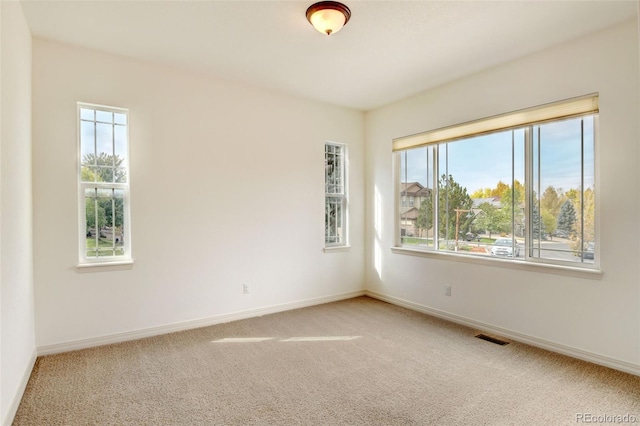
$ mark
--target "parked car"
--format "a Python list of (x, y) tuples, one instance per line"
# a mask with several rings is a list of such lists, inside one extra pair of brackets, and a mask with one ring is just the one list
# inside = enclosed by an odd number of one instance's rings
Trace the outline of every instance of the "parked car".
[(519, 257), (519, 248), (514, 240), (509, 238), (498, 238), (490, 249), (490, 254), (494, 256)]
[(569, 238), (570, 237), (570, 233), (568, 231), (564, 230), (556, 230), (552, 235), (555, 237), (565, 238)]
[(466, 241), (471, 241), (475, 240), (476, 241), (480, 241), (480, 236), (471, 232), (469, 232), (465, 234), (465, 237)]
[(594, 259), (595, 246), (595, 242), (587, 242), (585, 248), (583, 252), (583, 259)]

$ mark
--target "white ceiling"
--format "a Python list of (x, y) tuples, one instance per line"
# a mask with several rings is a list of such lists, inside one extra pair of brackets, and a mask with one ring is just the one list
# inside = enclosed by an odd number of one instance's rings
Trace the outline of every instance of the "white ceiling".
[(22, 0), (22, 6), (33, 35), (136, 58), (207, 72), (220, 78), (358, 109), (368, 110), (414, 94), (452, 80), (636, 17), (638, 4), (636, 0), (616, 1), (402, 1), (394, 0), (378, 1), (344, 0), (352, 12), (351, 21), (338, 33), (327, 37), (315, 31), (306, 20), (305, 11), (314, 0), (304, 1), (152, 1), (100, 1)]

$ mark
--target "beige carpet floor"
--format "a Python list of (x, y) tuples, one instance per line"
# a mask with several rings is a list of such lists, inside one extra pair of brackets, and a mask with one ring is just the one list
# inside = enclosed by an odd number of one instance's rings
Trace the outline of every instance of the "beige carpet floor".
[(514, 342), (504, 347), (474, 338), (474, 330), (366, 297), (359, 298), (145, 339), (38, 358), (13, 425), (563, 425), (587, 423), (586, 420), (634, 420), (640, 424), (640, 378)]

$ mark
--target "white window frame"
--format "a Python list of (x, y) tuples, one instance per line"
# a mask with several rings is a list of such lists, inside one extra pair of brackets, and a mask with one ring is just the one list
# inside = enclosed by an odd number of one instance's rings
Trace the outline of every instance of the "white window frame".
[[(129, 131), (129, 109), (89, 103), (77, 102), (77, 171), (78, 193), (78, 243), (79, 262), (78, 267), (116, 265), (129, 264), (133, 263), (132, 256), (130, 200), (130, 171), (129, 160), (130, 154)], [(88, 109), (126, 115), (126, 147), (122, 166), (125, 170), (126, 176), (126, 182), (82, 182), (82, 132), (81, 127), (82, 123), (81, 114), (81, 109)], [(103, 256), (91, 257), (87, 256), (86, 202), (85, 193), (86, 189), (105, 190), (123, 190), (123, 225), (122, 236), (123, 240), (122, 255)], [(115, 131), (112, 131), (113, 139), (112, 145), (115, 155)], [(96, 131), (94, 129), (94, 143), (97, 144)], [(94, 118), (96, 124), (100, 122)], [(117, 125), (112, 122), (113, 127)]]
[[(325, 141), (325, 231), (325, 250), (348, 248), (349, 246), (349, 156), (348, 148), (347, 144), (328, 141)], [(328, 177), (327, 168), (327, 151), (330, 146), (335, 148), (341, 150), (343, 160), (341, 164), (342, 186), (342, 192), (327, 192)], [(335, 242), (328, 241), (327, 226), (328, 205), (326, 201), (330, 198), (340, 198), (341, 212), (341, 216), (340, 220), (343, 225), (339, 241)]]
[[(535, 125), (553, 121), (593, 114), (594, 124), (594, 146), (595, 156), (594, 171), (596, 188), (598, 184), (598, 93), (579, 97), (535, 107), (413, 135), (393, 139), (395, 192), (394, 252), (413, 254), (420, 252), (430, 255), (432, 254), (468, 258), (482, 262), (505, 262), (544, 266), (556, 268), (579, 270), (590, 272), (600, 272), (599, 203), (599, 192), (595, 192), (595, 204), (594, 241), (596, 249), (593, 263), (561, 261), (545, 258), (535, 257), (531, 254), (533, 237), (531, 205), (533, 183), (531, 149), (532, 143), (530, 131)], [(400, 208), (401, 204), (401, 154), (409, 149), (438, 144), (511, 129), (525, 129), (525, 180), (523, 184), (526, 190), (525, 203), (525, 221), (527, 230), (524, 249), (525, 253), (524, 259), (496, 259), (492, 257), (477, 256), (440, 249), (437, 245), (433, 248), (408, 248), (402, 244)], [(434, 160), (435, 204), (433, 211), (437, 212), (438, 188), (437, 153)], [(434, 222), (436, 229), (438, 222), (434, 217)]]

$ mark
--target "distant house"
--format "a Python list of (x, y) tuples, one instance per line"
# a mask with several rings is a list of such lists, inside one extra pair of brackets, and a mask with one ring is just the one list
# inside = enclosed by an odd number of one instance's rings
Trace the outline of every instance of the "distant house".
[[(489, 197), (487, 198), (476, 198), (472, 199), (472, 212), (476, 218), (484, 213), (480, 206), (487, 203), (496, 208), (502, 208), (501, 197)], [(524, 203), (520, 203), (520, 207), (519, 211), (522, 215), (521, 218), (516, 219), (515, 224), (514, 222), (515, 235), (520, 237), (524, 236), (524, 225), (521, 221), (524, 216), (524, 211), (525, 207)], [(518, 211), (516, 208), (514, 211)]]
[(490, 197), (486, 198), (476, 198), (472, 199), (473, 204), (471, 208), (476, 209), (481, 205), (485, 203), (488, 203), (493, 206), (499, 208), (501, 207), (501, 198), (499, 197)]
[(400, 203), (401, 227), (401, 236), (413, 236), (418, 235), (418, 229), (416, 225), (420, 207), (422, 202), (424, 202), (430, 193), (430, 189), (425, 187), (418, 182), (403, 182), (401, 185), (401, 190), (400, 194), (401, 198)]
[(487, 203), (497, 208), (501, 207), (501, 197), (489, 197), (487, 198), (473, 198), (472, 201), (473, 202), (472, 207), (472, 212), (475, 217), (484, 213), (480, 208), (481, 205)]

